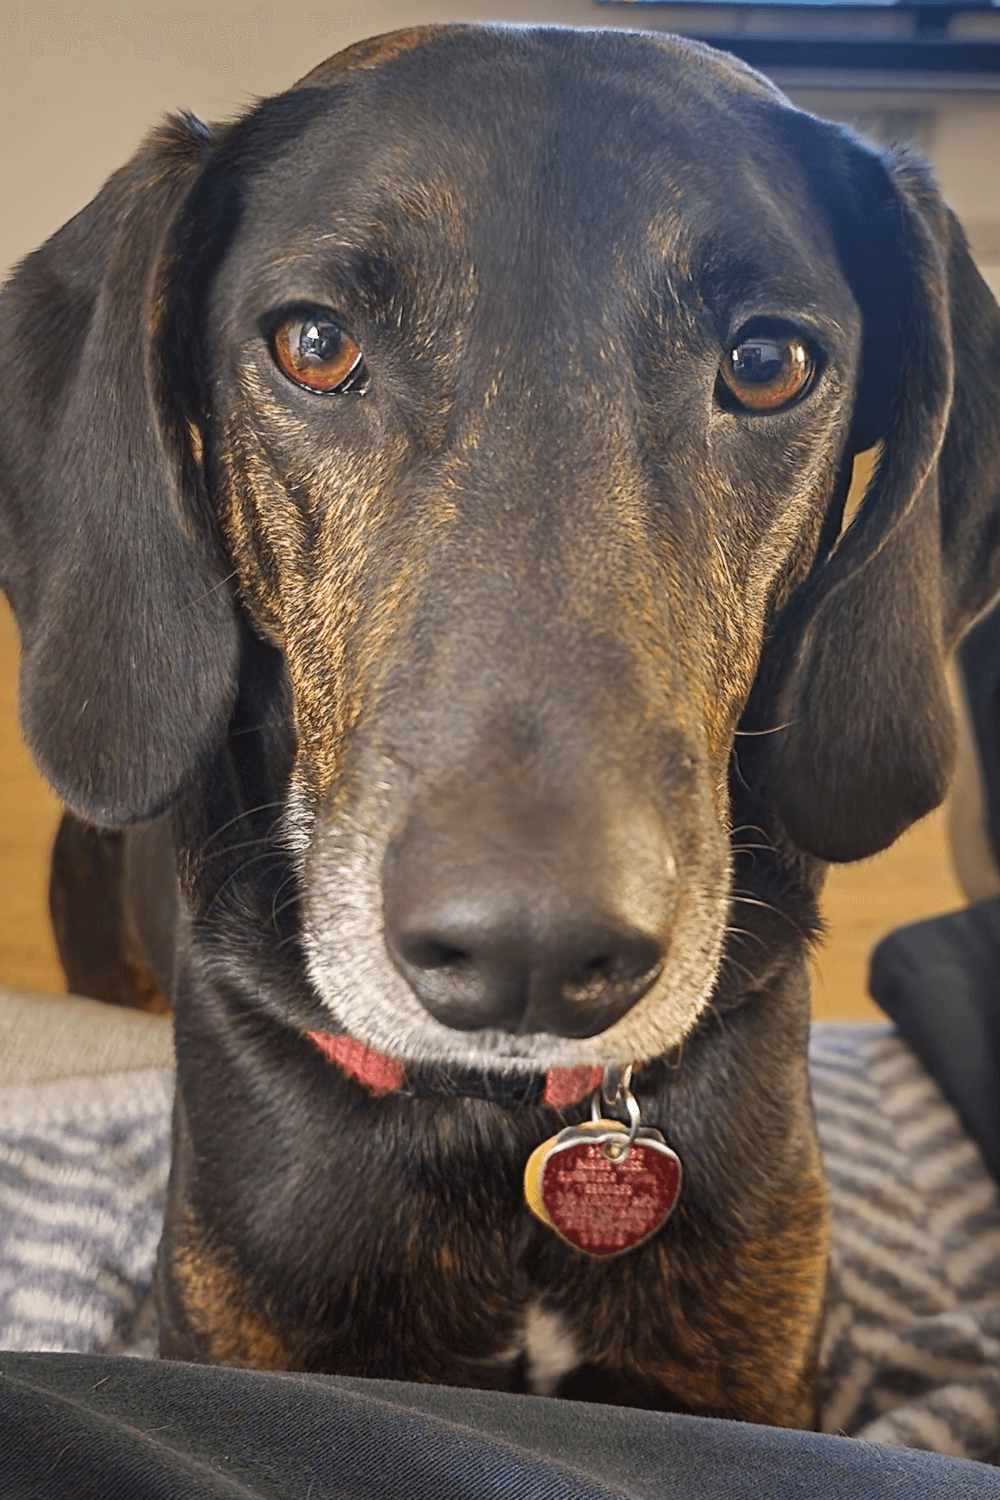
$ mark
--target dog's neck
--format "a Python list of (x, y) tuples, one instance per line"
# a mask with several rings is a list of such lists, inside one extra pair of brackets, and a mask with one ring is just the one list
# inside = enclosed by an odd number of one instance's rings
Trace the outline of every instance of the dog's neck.
[(553, 1068), (544, 1073), (515, 1075), (480, 1070), (460, 1069), (445, 1065), (409, 1068), (346, 1035), (312, 1031), (307, 1036), (324, 1055), (374, 1096), (397, 1092), (416, 1097), (461, 1096), (479, 1098), (502, 1105), (541, 1105), (557, 1109), (567, 1108), (582, 1101), (601, 1084), (603, 1073), (602, 1067), (584, 1065), (573, 1068)]

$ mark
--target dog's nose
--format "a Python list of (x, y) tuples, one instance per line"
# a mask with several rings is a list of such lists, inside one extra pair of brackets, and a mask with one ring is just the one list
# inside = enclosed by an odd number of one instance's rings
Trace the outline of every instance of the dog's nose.
[(390, 955), (426, 1009), (443, 1024), (462, 1030), (497, 1028), (513, 1032), (543, 1032), (578, 1037), (596, 1035), (617, 1021), (653, 983), (665, 956), (658, 942), (646, 935), (627, 930), (598, 912), (586, 921), (576, 914), (537, 930), (526, 914), (500, 914), (488, 896), (438, 904), (418, 902), (412, 910), (398, 913), (386, 932)]
[[(579, 847), (541, 852), (526, 846), (497, 850), (496, 840), (454, 830), (449, 834), (416, 825), (390, 848), (383, 880), (386, 945), (393, 962), (425, 1008), (441, 1023), (460, 1030), (496, 1028), (516, 1033), (543, 1032), (570, 1037), (597, 1035), (618, 1020), (656, 981), (666, 954), (672, 880), (654, 882), (660, 897), (650, 910), (648, 882), (644, 882), (644, 911), (630, 911), (629, 881), (608, 881), (607, 870), (614, 860), (581, 859)], [(596, 863), (603, 865), (596, 876), (586, 873)]]

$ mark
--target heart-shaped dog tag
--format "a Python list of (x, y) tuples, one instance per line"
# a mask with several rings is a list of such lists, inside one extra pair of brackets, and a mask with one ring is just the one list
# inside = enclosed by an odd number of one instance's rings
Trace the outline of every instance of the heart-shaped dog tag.
[(597, 1119), (576, 1127), (568, 1127), (536, 1148), (525, 1167), (524, 1188), (527, 1205), (537, 1217), (573, 1247), (597, 1258), (624, 1254), (650, 1238), (663, 1226), (675, 1206), (681, 1183), (681, 1162), (657, 1130), (639, 1129), (629, 1147), (629, 1131), (615, 1120)]

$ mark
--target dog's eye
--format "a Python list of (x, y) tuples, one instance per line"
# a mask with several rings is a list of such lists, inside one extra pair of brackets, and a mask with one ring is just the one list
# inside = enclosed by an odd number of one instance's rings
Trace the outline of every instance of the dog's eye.
[(725, 389), (739, 408), (755, 412), (772, 412), (788, 406), (804, 393), (811, 381), (815, 370), (815, 361), (807, 345), (794, 335), (750, 334), (740, 339), (721, 363), (720, 372)]
[(300, 386), (322, 394), (363, 393), (367, 388), (368, 374), (360, 348), (331, 318), (320, 314), (296, 314), (280, 323), (273, 339), (273, 351), (276, 362), (287, 377)]

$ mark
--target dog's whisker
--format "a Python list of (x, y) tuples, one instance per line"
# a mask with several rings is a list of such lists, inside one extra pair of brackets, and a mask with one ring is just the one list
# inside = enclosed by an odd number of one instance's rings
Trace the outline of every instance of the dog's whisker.
[(731, 763), (738, 779), (741, 785), (745, 791), (751, 792), (750, 786), (743, 775), (740, 765), (736, 746), (734, 745), (731, 752)]
[(238, 570), (233, 569), (230, 573), (211, 587), (189, 600), (176, 611), (175, 618), (182, 616), (190, 610), (214, 595), (239, 576)]
[(301, 933), (297, 930), (293, 930), (277, 941), (274, 951), (279, 954), (282, 950), (296, 942), (301, 940)]
[[(203, 850), (220, 838), (231, 828), (245, 819), (255, 816), (260, 813), (274, 809), (278, 809), (280, 814), (284, 808), (284, 802), (276, 800), (256, 805), (238, 813), (224, 823), (205, 839), (202, 845)], [(280, 816), (274, 822), (271, 827), (263, 837), (270, 837), (280, 822)]]
[(790, 915), (771, 903), (763, 900), (733, 891), (731, 895), (731, 901), (747, 904), (765, 910), (786, 922), (803, 938), (809, 940), (809, 935)]
[(769, 836), (768, 831), (758, 825), (744, 823), (729, 829), (729, 837), (733, 839), (746, 832), (758, 833), (762, 839), (768, 840)]
[(795, 726), (798, 720), (789, 720), (790, 721), (764, 729), (751, 731), (738, 729), (734, 732), (737, 737), (757, 737), (766, 736), (781, 732)]
[(271, 921), (277, 931), (278, 918), (294, 906), (300, 898), (297, 889), (292, 897), (278, 905), (279, 898), (287, 886), (296, 882), (294, 872), (289, 872), (276, 889), (272, 898)]
[(245, 861), (223, 881), (220, 887), (214, 893), (205, 910), (204, 916), (209, 918), (231, 885), (245, 875), (249, 869), (268, 859), (277, 860), (282, 859), (279, 852), (269, 848), (263, 852)]
[(757, 977), (750, 968), (738, 961), (731, 955), (727, 954), (724, 958), (722, 968), (731, 967), (737, 970), (745, 976), (746, 980), (752, 983), (756, 983)]
[[(299, 903), (301, 899), (300, 895), (297, 891), (276, 906), (272, 908), (273, 916), (278, 918), (287, 910)], [(279, 889), (280, 891), (287, 882), (286, 880)], [(294, 875), (290, 878), (295, 879)]]
[(725, 934), (729, 936), (751, 939), (755, 941), (762, 947), (766, 948), (767, 944), (761, 935), (748, 930), (728, 925), (725, 929)]
[(267, 726), (267, 720), (262, 720), (261, 722), (237, 728), (231, 727), (227, 729), (227, 738), (230, 739), (244, 737), (249, 735), (261, 733)]
[(237, 854), (241, 851), (265, 846), (272, 847), (268, 842), (267, 835), (226, 845), (201, 856), (201, 862), (206, 868), (231, 855)]

